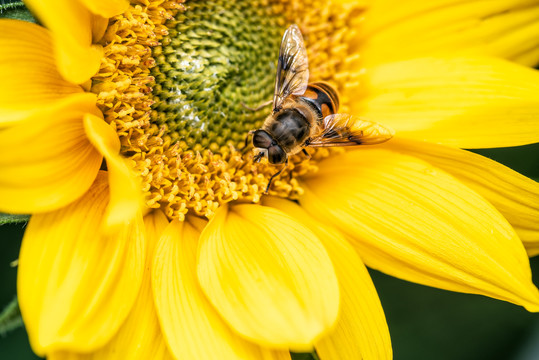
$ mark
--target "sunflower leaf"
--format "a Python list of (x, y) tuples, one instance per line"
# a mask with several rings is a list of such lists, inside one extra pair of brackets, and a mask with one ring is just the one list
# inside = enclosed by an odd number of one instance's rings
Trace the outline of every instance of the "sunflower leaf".
[(0, 18), (4, 18), (21, 20), (29, 22), (36, 23), (36, 19), (32, 15), (21, 0), (0, 0)]
[(17, 298), (15, 297), (2, 311), (0, 314), (0, 335), (4, 336), (8, 332), (16, 329), (22, 326), (23, 323), (19, 307)]
[(30, 218), (30, 215), (22, 215), (10, 214), (0, 213), (0, 226), (3, 225), (8, 224), (19, 223), (28, 222)]

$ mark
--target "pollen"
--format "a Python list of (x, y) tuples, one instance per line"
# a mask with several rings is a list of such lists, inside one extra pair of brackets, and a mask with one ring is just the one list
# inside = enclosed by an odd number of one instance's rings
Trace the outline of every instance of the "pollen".
[[(309, 55), (311, 81), (326, 80), (341, 88), (351, 77), (344, 70), (349, 59), (347, 43), (355, 35), (350, 32), (349, 20), (354, 12), (361, 11), (357, 6), (335, 7), (321, 1), (234, 1), (214, 0), (198, 2), (138, 0), (124, 13), (110, 19), (106, 32), (100, 42), (105, 52), (99, 72), (92, 79), (91, 91), (97, 94), (99, 107), (121, 140), (121, 152), (141, 178), (148, 208), (162, 208), (170, 219), (184, 219), (187, 213), (210, 218), (220, 205), (231, 201), (258, 202), (266, 189), (270, 178), (280, 167), (270, 165), (264, 160), (259, 163), (253, 161), (253, 153), (246, 138), (249, 131), (260, 127), (271, 110), (271, 106), (253, 109), (273, 98), (276, 62), (282, 34), (288, 25), (296, 23), (303, 32)], [(308, 149), (309, 157), (303, 154), (291, 156), (288, 167), (272, 182), (269, 194), (294, 199), (303, 191), (298, 181), (299, 177), (318, 171), (317, 162), (339, 150)]]

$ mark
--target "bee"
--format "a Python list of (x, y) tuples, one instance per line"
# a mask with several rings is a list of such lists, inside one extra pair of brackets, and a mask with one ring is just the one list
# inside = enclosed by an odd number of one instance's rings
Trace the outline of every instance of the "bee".
[(336, 90), (328, 84), (323, 82), (309, 83), (309, 71), (307, 53), (301, 32), (296, 25), (291, 25), (284, 33), (280, 47), (275, 84), (272, 113), (264, 120), (262, 128), (248, 132), (252, 137), (252, 144), (258, 153), (253, 159), (258, 162), (262, 157), (266, 157), (271, 165), (285, 164), (282, 168), (270, 178), (265, 193), (267, 193), (274, 178), (280, 174), (287, 166), (289, 156), (302, 152), (307, 155), (305, 147), (325, 147), (379, 144), (388, 140), (393, 136), (393, 131), (379, 124), (346, 114), (337, 113), (339, 105), (339, 97)]

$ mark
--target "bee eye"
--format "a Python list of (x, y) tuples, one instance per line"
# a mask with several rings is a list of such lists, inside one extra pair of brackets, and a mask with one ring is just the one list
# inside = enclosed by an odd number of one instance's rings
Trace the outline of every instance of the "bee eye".
[(276, 146), (271, 146), (268, 150), (268, 159), (271, 164), (281, 164), (285, 162), (287, 157), (285, 152), (284, 151), (279, 145), (274, 145)]
[(254, 147), (266, 149), (270, 147), (273, 141), (271, 137), (266, 131), (262, 130), (256, 130), (253, 136), (252, 142)]

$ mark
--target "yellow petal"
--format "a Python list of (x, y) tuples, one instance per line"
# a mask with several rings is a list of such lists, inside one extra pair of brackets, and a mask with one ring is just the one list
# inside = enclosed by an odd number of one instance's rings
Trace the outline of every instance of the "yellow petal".
[(289, 358), (288, 352), (273, 352), (255, 345), (241, 338), (228, 327), (203, 294), (196, 277), (196, 261), (199, 233), (191, 224), (174, 220), (166, 229), (159, 241), (153, 261), (152, 278), (155, 300), (159, 316), (166, 339), (172, 352), (177, 359), (221, 359), (230, 360), (249, 359), (256, 360), (264, 358), (271, 359)]
[(28, 0), (24, 2), (45, 26), (51, 30), (58, 67), (60, 72), (65, 79), (75, 84), (80, 84), (85, 82), (98, 71), (103, 53), (101, 46), (92, 44), (92, 37), (93, 15), (80, 1), (66, 0), (52, 0), (48, 1), (36, 0)]
[(84, 126), (89, 139), (106, 160), (111, 191), (111, 204), (108, 208), (105, 226), (112, 228), (117, 225), (122, 225), (124, 220), (133, 218), (134, 214), (142, 209), (143, 203), (143, 198), (141, 188), (136, 174), (119, 154), (120, 146), (120, 142), (116, 133), (111, 126), (106, 123), (100, 118), (90, 114), (86, 114), (84, 118)]
[(377, 66), (367, 70), (361, 81), (366, 88), (354, 87), (344, 91), (346, 97), (359, 100), (351, 103), (351, 112), (377, 122), (387, 125), (396, 130), (399, 135), (419, 140), (425, 140), (463, 148), (478, 148), (514, 146), (539, 142), (539, 99), (536, 95), (539, 91), (539, 72), (534, 70), (499, 59), (474, 57), (475, 58), (423, 58)]
[(313, 342), (329, 330), (336, 320), (339, 303), (338, 284), (332, 264), (319, 239), (310, 230), (282, 212), (268, 207), (250, 204), (243, 204), (219, 209), (202, 233), (198, 259), (198, 277), (202, 287), (211, 302), (228, 323), (239, 333), (259, 344), (302, 351), (311, 349)]
[[(146, 268), (149, 272), (144, 275), (148, 275), (152, 266), (155, 253), (158, 243), (165, 230), (169, 224), (169, 221), (166, 216), (162, 211), (158, 209), (154, 209), (153, 211), (144, 217), (144, 222), (148, 240), (147, 243), (147, 254), (148, 256), (146, 261), (147, 265)], [(151, 276), (150, 279), (151, 282)]]
[(527, 245), (526, 249), (529, 256), (529, 257), (533, 257), (539, 255), (539, 245), (538, 247), (535, 243), (531, 245)]
[(330, 222), (352, 239), (365, 263), (369, 266), (405, 280), (449, 290), (480, 294), (519, 304), (531, 311), (539, 311), (539, 293), (531, 281), (529, 263), (522, 243), (512, 228), (496, 209), (475, 192), (441, 170), (419, 159), (382, 149), (359, 149), (321, 162), (319, 175), (305, 180), (305, 194), (300, 199), (301, 205), (320, 220)]
[(539, 248), (539, 184), (503, 165), (487, 158), (467, 151), (428, 143), (402, 139), (393, 139), (390, 143), (383, 145), (388, 149), (417, 157), (427, 161), (436, 167), (446, 171), (478, 193), (493, 205), (507, 219), (521, 239), (528, 251), (533, 251)]
[(50, 211), (62, 207), (80, 197), (90, 187), (96, 176), (102, 161), (102, 157), (89, 142), (85, 134), (82, 120), (85, 113), (101, 114), (95, 105), (95, 94), (83, 94), (73, 95), (13, 126), (0, 132), (0, 198), (0, 211), (12, 213), (32, 213)]
[(99, 232), (108, 200), (108, 188), (105, 174), (101, 173), (85, 196), (74, 203), (60, 210), (41, 215), (34, 215), (29, 222), (23, 241), (19, 258), (18, 293), (21, 312), (27, 328), (32, 347), (39, 356), (61, 350), (84, 352), (93, 351), (102, 346), (114, 335), (130, 311), (140, 287), (144, 263), (144, 226), (140, 215), (131, 220), (130, 224), (111, 236), (106, 236)]
[[(347, 10), (353, 7), (357, 9), (363, 8), (364, 9), (368, 7), (370, 2), (369, 0), (335, 0), (331, 2), (333, 6), (337, 6), (342, 7), (342, 8)], [(350, 20), (353, 21), (354, 19)]]
[(513, 61), (516, 62), (523, 64), (533, 64), (539, 56), (539, 47), (537, 47), (517, 55), (514, 57)]
[(101, 40), (105, 33), (108, 26), (109, 21), (108, 18), (104, 18), (98, 15), (94, 15), (92, 18), (92, 38), (94, 43), (99, 42), (97, 41)]
[(109, 18), (122, 13), (128, 8), (129, 4), (128, 0), (81, 0), (79, 1), (93, 13), (100, 16), (105, 18)]
[(321, 240), (329, 255), (334, 265), (339, 282), (341, 297), (341, 305), (339, 317), (334, 330), (315, 344), (317, 352), (321, 359), (355, 360), (360, 359), (392, 359), (392, 350), (388, 327), (380, 301), (369, 274), (360, 258), (353, 248), (338, 231), (327, 226), (323, 226), (306, 213), (302, 208), (293, 202), (275, 197), (263, 197), (263, 205), (274, 207), (290, 215), (315, 232)]
[(371, 65), (378, 63), (391, 62), (409, 58), (433, 55), (444, 55), (457, 53), (483, 55), (490, 55), (520, 62), (527, 66), (535, 66), (539, 61), (539, 55), (522, 57), (521, 54), (531, 52), (539, 47), (539, 4), (532, 0), (482, 1), (434, 0), (430, 1), (414, 0), (398, 3), (392, 0), (372, 1), (372, 5), (364, 15), (360, 33), (362, 39), (354, 39), (354, 44), (360, 44), (360, 53), (364, 62)]
[(160, 236), (169, 223), (162, 211), (155, 211), (144, 217), (145, 228), (147, 236), (146, 257), (146, 264), (140, 291), (131, 311), (117, 333), (108, 344), (94, 352), (86, 354), (60, 351), (46, 357), (50, 360), (62, 360), (73, 359), (88, 360), (92, 359), (99, 360), (115, 360), (119, 358), (133, 360), (173, 360), (162, 335), (154, 304), (151, 286), (151, 276), (150, 271), (154, 248)]
[(53, 55), (50, 33), (42, 27), (26, 22), (15, 20), (0, 19), (0, 48), (2, 52), (0, 59), (0, 97), (2, 101), (0, 108), (0, 127), (4, 127), (34, 114), (51, 103), (68, 95), (83, 91), (80, 87), (64, 80), (58, 72)]

